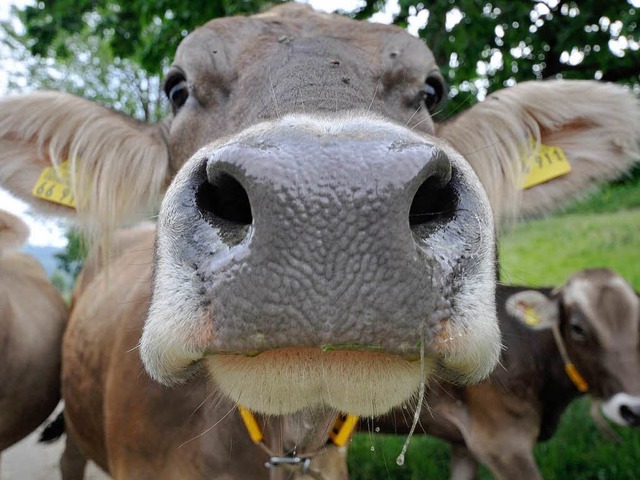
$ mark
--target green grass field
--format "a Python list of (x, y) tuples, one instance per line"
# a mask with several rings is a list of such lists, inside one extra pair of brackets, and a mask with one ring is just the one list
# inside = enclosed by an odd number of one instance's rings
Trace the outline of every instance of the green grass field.
[[(607, 266), (616, 270), (631, 282), (635, 289), (640, 290), (640, 177), (636, 175), (632, 179), (603, 189), (600, 193), (573, 206), (560, 215), (521, 224), (502, 236), (500, 242), (501, 278), (504, 283), (540, 286), (561, 284), (571, 273), (582, 268)], [(549, 441), (538, 445), (535, 450), (536, 459), (545, 479), (600, 480), (634, 480), (640, 478), (640, 429), (635, 430), (613, 427), (624, 440), (622, 445), (613, 444), (599, 433), (588, 414), (589, 400), (585, 397), (572, 404), (565, 414), (556, 435)], [(407, 453), (405, 466), (397, 466), (395, 460), (401, 449), (404, 438), (359, 433), (354, 440), (349, 455), (350, 478), (360, 480), (394, 479), (403, 480), (447, 479), (449, 474), (449, 445), (439, 440), (422, 436), (415, 437)], [(483, 467), (480, 479), (492, 479), (492, 475)]]

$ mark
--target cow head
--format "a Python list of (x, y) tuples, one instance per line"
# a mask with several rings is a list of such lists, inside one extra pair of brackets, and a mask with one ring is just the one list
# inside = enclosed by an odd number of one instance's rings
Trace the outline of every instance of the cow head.
[[(589, 82), (526, 83), (500, 92), (444, 125), (435, 126), (430, 117), (445, 88), (429, 48), (397, 27), (358, 22), (289, 4), (254, 17), (217, 19), (196, 30), (181, 43), (164, 85), (174, 116), (158, 126), (142, 125), (75, 97), (47, 92), (5, 99), (0, 107), (0, 183), (25, 197), (45, 164), (71, 159), (81, 222), (109, 229), (167, 190), (159, 216), (152, 304), (141, 341), (141, 356), (151, 376), (165, 383), (179, 382), (204, 365), (224, 393), (247, 408), (280, 415), (320, 404), (363, 415), (377, 415), (410, 398), (430, 373), (466, 383), (486, 377), (498, 359), (500, 342), (494, 306), (495, 259), (493, 219), (546, 211), (593, 184), (619, 175), (637, 157), (638, 113), (634, 98), (618, 87)], [(522, 158), (533, 150), (532, 140), (562, 147), (573, 169), (571, 174), (522, 192)]]
[(640, 300), (629, 284), (619, 275), (609, 269), (588, 269), (575, 274), (563, 286), (556, 288), (550, 298), (537, 291), (525, 291), (514, 295), (508, 302), (515, 316), (523, 320), (529, 319), (525, 305), (535, 311), (536, 322), (529, 322), (535, 329), (557, 328), (561, 335), (568, 357), (575, 366), (582, 380), (592, 396), (599, 400), (603, 400), (602, 411), (611, 421), (621, 425), (640, 426)]

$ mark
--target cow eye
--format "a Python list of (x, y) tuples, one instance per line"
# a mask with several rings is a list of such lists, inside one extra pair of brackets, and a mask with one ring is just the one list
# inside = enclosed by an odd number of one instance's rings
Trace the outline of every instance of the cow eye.
[(185, 76), (180, 72), (174, 72), (167, 77), (164, 87), (165, 94), (171, 103), (175, 113), (186, 101), (189, 95), (189, 87)]
[(420, 94), (427, 108), (431, 113), (433, 110), (442, 100), (444, 93), (444, 86), (441, 80), (433, 76), (426, 78), (425, 86), (421, 89)]
[(579, 323), (572, 321), (569, 326), (569, 334), (572, 339), (578, 341), (582, 341), (586, 340), (588, 335), (586, 329)]

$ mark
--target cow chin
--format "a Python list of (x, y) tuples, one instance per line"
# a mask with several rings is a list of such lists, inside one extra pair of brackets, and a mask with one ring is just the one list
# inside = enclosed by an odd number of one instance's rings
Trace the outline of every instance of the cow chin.
[(209, 373), (223, 394), (238, 404), (257, 412), (270, 415), (285, 415), (301, 410), (327, 406), (340, 411), (362, 416), (379, 416), (412, 398), (426, 377), (434, 371), (437, 363), (432, 359), (425, 359), (424, 368), (419, 360), (409, 361), (396, 356), (382, 353), (350, 351), (326, 351), (312, 348), (285, 348), (264, 352), (254, 357), (223, 354), (211, 356), (205, 360)]
[(270, 415), (283, 415), (306, 409), (326, 407), (361, 416), (379, 416), (413, 399), (423, 383), (434, 375), (465, 384), (483, 380), (491, 371), (499, 354), (499, 348), (495, 348), (500, 334), (470, 337), (463, 328), (447, 327), (436, 340), (431, 354), (427, 355), (422, 363), (419, 359), (405, 359), (397, 355), (379, 352), (342, 350), (338, 351), (324, 351), (319, 348), (284, 348), (267, 351), (251, 357), (242, 355), (220, 354), (208, 356), (203, 360), (210, 376), (223, 394), (236, 403), (257, 412)]

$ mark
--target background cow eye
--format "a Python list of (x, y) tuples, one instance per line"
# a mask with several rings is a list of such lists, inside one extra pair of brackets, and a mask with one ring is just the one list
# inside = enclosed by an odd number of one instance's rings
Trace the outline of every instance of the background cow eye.
[(425, 105), (430, 112), (433, 112), (433, 110), (442, 100), (444, 93), (444, 86), (441, 80), (435, 77), (428, 77), (425, 82), (425, 86), (422, 88), (420, 93)]
[(165, 93), (171, 104), (174, 112), (182, 106), (186, 101), (189, 95), (189, 90), (187, 81), (183, 74), (180, 73), (169, 76), (165, 82)]
[(571, 322), (569, 328), (569, 333), (571, 338), (577, 341), (582, 341), (586, 340), (587, 336), (587, 332), (584, 327), (580, 324), (575, 322)]

